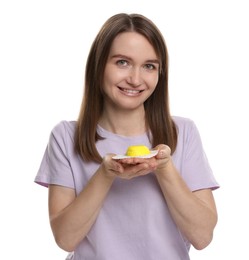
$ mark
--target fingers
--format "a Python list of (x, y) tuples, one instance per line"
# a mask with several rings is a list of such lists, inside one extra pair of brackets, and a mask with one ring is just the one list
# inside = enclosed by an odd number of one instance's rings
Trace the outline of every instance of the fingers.
[(138, 158), (130, 158), (118, 160), (113, 160), (113, 158), (111, 162), (108, 162), (109, 161), (109, 157), (106, 157), (109, 167), (110, 170), (112, 174), (115, 174), (115, 176), (124, 179), (129, 179), (143, 175), (144, 175), (148, 174), (156, 169), (157, 164), (155, 158), (146, 159)]
[(169, 158), (171, 154), (171, 150), (169, 146), (162, 144), (157, 146), (154, 148), (159, 150), (159, 151), (157, 155), (156, 156), (157, 159), (162, 159)]
[(129, 179), (140, 176), (148, 174), (155, 170), (155, 164), (154, 164), (143, 162), (144, 163), (130, 164), (123, 164), (124, 171), (118, 175), (121, 178), (125, 179)]
[(143, 175), (145, 175), (155, 171), (159, 168), (165, 167), (171, 156), (171, 150), (169, 146), (162, 144), (159, 145), (154, 148), (159, 150), (157, 155), (151, 158), (126, 158), (118, 160), (111, 159), (114, 154), (108, 154), (104, 157), (103, 162), (107, 174), (125, 179), (129, 179)]
[(112, 159), (113, 154), (108, 154), (103, 158), (102, 165), (102, 166), (106, 174), (106, 175), (110, 175), (113, 176), (122, 173), (124, 170), (121, 163), (117, 161)]

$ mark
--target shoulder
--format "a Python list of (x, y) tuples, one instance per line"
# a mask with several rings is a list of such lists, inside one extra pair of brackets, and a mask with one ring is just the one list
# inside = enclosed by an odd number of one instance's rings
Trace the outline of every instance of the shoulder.
[(70, 121), (62, 120), (54, 126), (51, 132), (51, 138), (58, 140), (62, 140), (60, 141), (68, 139), (72, 141), (74, 140), (75, 131), (76, 127), (76, 121)]
[(62, 134), (69, 133), (73, 133), (75, 132), (76, 122), (77, 121), (69, 121), (63, 120), (61, 121), (54, 126), (52, 130), (52, 133)]
[(193, 120), (189, 118), (177, 116), (172, 116), (172, 118), (178, 129), (178, 130), (180, 129), (187, 128), (195, 126), (195, 124)]
[(178, 141), (182, 140), (183, 141), (189, 141), (198, 138), (200, 138), (200, 134), (198, 129), (193, 119), (182, 117), (176, 116), (172, 117), (172, 118), (176, 126), (177, 133), (178, 137)]
[[(199, 133), (197, 128), (193, 120), (189, 118), (182, 117), (176, 116), (178, 117), (173, 117), (173, 119), (176, 125), (177, 133), (177, 147), (178, 153), (180, 150), (180, 153), (184, 152), (189, 151), (191, 147), (200, 147), (201, 143), (201, 141)], [(190, 153), (194, 152), (192, 151), (192, 149)]]

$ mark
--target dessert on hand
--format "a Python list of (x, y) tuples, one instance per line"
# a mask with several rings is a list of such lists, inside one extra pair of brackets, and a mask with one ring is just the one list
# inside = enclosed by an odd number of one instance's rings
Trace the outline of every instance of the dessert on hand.
[(126, 152), (126, 155), (129, 156), (142, 156), (150, 154), (150, 151), (147, 146), (143, 145), (132, 145), (134, 146), (129, 146)]
[(116, 159), (134, 158), (150, 158), (154, 156), (158, 153), (158, 150), (149, 150), (149, 148), (147, 146), (143, 145), (133, 145), (128, 147), (126, 152), (125, 155), (117, 155), (111, 158)]

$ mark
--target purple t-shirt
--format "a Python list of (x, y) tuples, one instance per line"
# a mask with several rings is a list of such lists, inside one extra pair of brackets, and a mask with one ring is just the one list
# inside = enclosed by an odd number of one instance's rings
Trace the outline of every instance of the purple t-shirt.
[[(119, 260), (152, 260), (156, 259), (183, 260), (189, 259), (189, 252), (190, 244), (183, 236), (172, 219), (166, 203), (156, 179), (155, 175), (152, 173), (145, 176), (138, 177), (130, 180), (115, 179), (96, 221), (86, 237), (78, 246), (71, 259), (78, 260), (108, 260), (112, 259)], [(55, 184), (75, 189), (77, 195), (81, 192), (100, 165), (93, 162), (84, 162), (74, 150), (74, 143), (75, 121), (62, 121), (52, 129), (48, 145), (34, 182), (42, 185)], [(173, 117), (178, 129), (178, 141), (176, 150), (172, 156), (175, 165), (185, 182), (192, 191), (209, 188), (214, 190), (220, 186), (215, 179), (203, 149), (199, 133), (193, 121), (182, 117)], [(109, 153), (124, 154), (130, 145), (142, 144), (152, 148), (146, 133), (135, 137), (127, 137), (111, 133), (98, 126), (98, 132), (104, 139), (95, 143), (101, 156)]]

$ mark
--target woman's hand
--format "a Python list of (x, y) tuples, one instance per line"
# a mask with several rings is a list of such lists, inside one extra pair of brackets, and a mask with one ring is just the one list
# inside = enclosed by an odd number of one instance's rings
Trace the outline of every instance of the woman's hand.
[(150, 158), (128, 158), (117, 160), (112, 159), (112, 155), (107, 155), (104, 159), (102, 164), (105, 169), (106, 173), (110, 176), (114, 176), (119, 177), (125, 179), (129, 179), (140, 176), (148, 174), (152, 172), (159, 172), (165, 169), (167, 164), (171, 157), (170, 155), (171, 151), (169, 147), (165, 145), (159, 145), (153, 149), (159, 149), (157, 156)]
[(125, 179), (129, 179), (143, 175), (145, 175), (156, 169), (156, 164), (157, 166), (156, 159), (154, 158), (145, 159), (141, 158), (131, 158), (116, 160), (115, 160), (111, 158), (115, 155), (111, 154), (107, 154), (104, 158), (100, 167), (101, 167), (103, 171), (106, 175), (108, 177), (113, 178), (117, 177)]
[(157, 174), (161, 172), (163, 172), (167, 171), (168, 166), (170, 161), (171, 161), (171, 150), (169, 146), (162, 144), (159, 145), (154, 148), (159, 150), (157, 155), (155, 157), (157, 162), (157, 166), (155, 172)]

